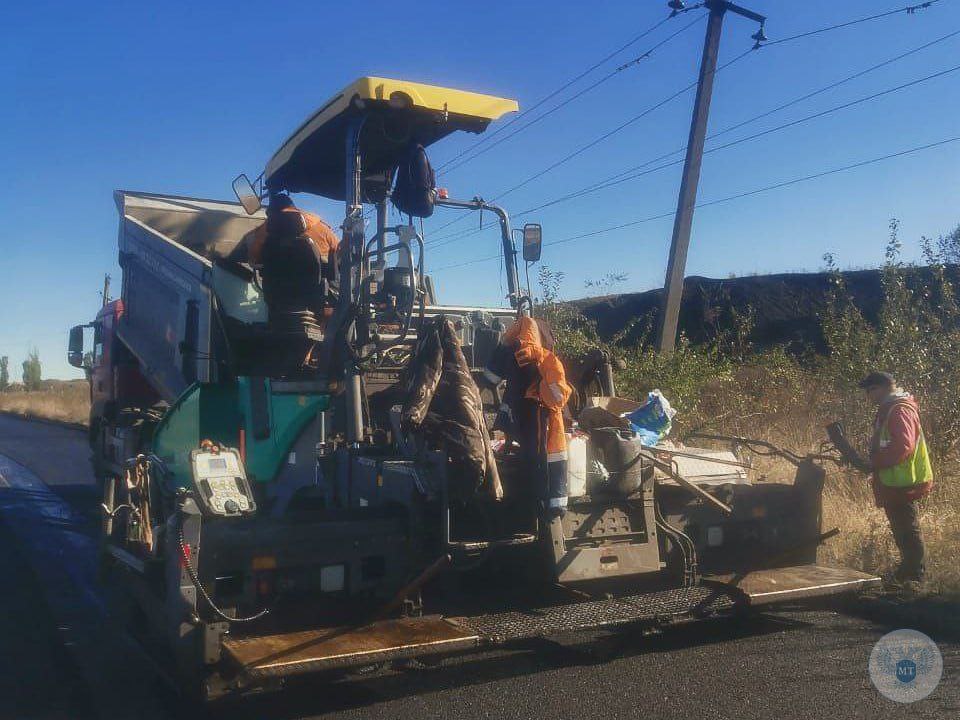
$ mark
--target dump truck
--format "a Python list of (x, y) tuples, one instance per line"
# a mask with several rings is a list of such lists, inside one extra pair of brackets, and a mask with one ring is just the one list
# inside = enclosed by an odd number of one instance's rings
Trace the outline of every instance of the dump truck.
[[(518, 265), (539, 259), (542, 229), (531, 223), (514, 233), (507, 210), (478, 197), (461, 201), (428, 187), (430, 203), (448, 211), (485, 214), (498, 222), (509, 301), (499, 308), (442, 305), (427, 270), (429, 246), (411, 217), (391, 226), (387, 208), (407, 159), (455, 132), (478, 133), (519, 106), (511, 99), (369, 76), (350, 85), (323, 105), (279, 148), (255, 183), (241, 175), (233, 184), (239, 203), (119, 190), (121, 298), (105, 304), (93, 321), (70, 330), (69, 362), (86, 369), (91, 385), (90, 439), (94, 468), (103, 490), (101, 560), (103, 582), (133, 608), (132, 627), (187, 689), (206, 699), (279, 688), (287, 678), (314, 673), (332, 677), (393, 661), (458, 654), (570, 631), (661, 624), (727, 614), (799, 598), (858, 590), (879, 580), (852, 570), (817, 565), (824, 472), (817, 458), (797, 458), (793, 482), (754, 485), (735, 455), (674, 445), (643, 446), (627, 424), (610, 365), (602, 354), (569, 370), (574, 399), (563, 430), (577, 433), (566, 472), (580, 475), (545, 502), (543, 470), (519, 459), (516, 443), (493, 429), (504, 402), (504, 385), (486, 372), (514, 326), (537, 314), (528, 288), (521, 287)], [(337, 250), (326, 258), (304, 253), (303, 226), (284, 239), (269, 226), (288, 193), (306, 193), (345, 203)], [(409, 419), (409, 403), (417, 391), (437, 428), (465, 410), (485, 457), (465, 459), (457, 436), (431, 433)], [(437, 337), (443, 348), (439, 385), (422, 385), (425, 358), (441, 358)], [(496, 492), (482, 476), (464, 478), (475, 460), (496, 476)], [(250, 249), (265, 230), (266, 243), (256, 259)]]

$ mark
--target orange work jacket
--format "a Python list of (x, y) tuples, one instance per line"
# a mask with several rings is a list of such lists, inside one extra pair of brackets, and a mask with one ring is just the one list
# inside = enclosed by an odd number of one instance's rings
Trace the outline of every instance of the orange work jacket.
[(518, 347), (514, 354), (519, 366), (524, 367), (532, 364), (537, 368), (540, 378), (526, 390), (525, 397), (538, 401), (547, 411), (547, 429), (546, 446), (548, 462), (566, 459), (567, 446), (563, 420), (563, 409), (572, 392), (572, 388), (566, 381), (564, 368), (557, 357), (543, 346), (539, 325), (532, 318), (524, 316), (518, 319), (504, 334), (502, 343), (516, 342)]
[[(316, 249), (323, 263), (328, 263), (333, 259), (338, 248), (340, 239), (331, 227), (317, 215), (297, 208), (294, 205), (283, 209), (283, 212), (298, 213), (303, 221), (304, 232)], [(263, 247), (267, 237), (267, 223), (265, 222), (256, 228), (248, 249), (248, 258), (250, 263), (259, 266)]]

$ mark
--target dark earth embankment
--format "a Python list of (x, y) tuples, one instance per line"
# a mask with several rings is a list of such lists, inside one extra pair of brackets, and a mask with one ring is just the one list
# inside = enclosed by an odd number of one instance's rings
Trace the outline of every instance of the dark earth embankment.
[[(680, 316), (680, 329), (695, 345), (706, 342), (737, 325), (737, 318), (752, 315), (752, 329), (748, 340), (760, 348), (782, 345), (795, 352), (811, 349), (819, 352), (825, 350), (821, 321), (835, 277), (827, 273), (793, 273), (722, 279), (713, 279), (695, 276), (686, 278)], [(608, 340), (636, 321), (623, 338), (627, 345), (643, 340), (646, 331), (657, 326), (663, 290), (658, 289), (645, 292), (614, 295), (572, 301), (589, 319), (595, 322), (601, 337)], [(876, 322), (883, 295), (880, 270), (842, 272), (843, 281), (855, 304), (869, 321)], [(906, 270), (909, 285), (920, 286), (931, 277), (929, 267)], [(960, 267), (950, 266), (947, 274), (955, 283), (960, 279)]]

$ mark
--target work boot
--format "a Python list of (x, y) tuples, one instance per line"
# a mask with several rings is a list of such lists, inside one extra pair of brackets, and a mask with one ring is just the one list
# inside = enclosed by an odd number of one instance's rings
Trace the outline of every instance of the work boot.
[(917, 595), (921, 593), (923, 588), (921, 581), (915, 580), (904, 580), (900, 586), (900, 591), (905, 595)]
[(885, 573), (881, 576), (882, 586), (885, 590), (892, 591), (898, 591), (902, 589), (902, 581), (898, 579), (895, 573)]
[(902, 584), (908, 582), (912, 582), (921, 583), (924, 578), (924, 569), (922, 566), (918, 569), (908, 569), (901, 565), (893, 574), (893, 580), (897, 583)]

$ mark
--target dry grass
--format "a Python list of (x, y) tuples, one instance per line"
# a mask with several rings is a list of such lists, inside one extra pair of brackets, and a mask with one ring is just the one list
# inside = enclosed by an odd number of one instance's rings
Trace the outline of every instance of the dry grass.
[[(842, 534), (824, 547), (824, 555), (827, 560), (873, 572), (883, 573), (894, 571), (898, 560), (898, 553), (883, 511), (875, 507), (870, 489), (862, 478), (849, 478), (839, 474), (830, 478), (824, 497), (824, 526), (841, 527)], [(921, 525), (926, 548), (926, 562), (928, 574), (927, 592), (941, 594), (960, 595), (960, 569), (957, 564), (957, 548), (960, 543), (960, 493), (956, 489), (957, 468), (940, 468), (935, 489), (921, 504)]]
[[(813, 369), (787, 375), (771, 373), (769, 368), (738, 368), (729, 383), (704, 389), (690, 423), (693, 427), (704, 426), (711, 431), (765, 440), (799, 453), (818, 452), (826, 437), (825, 426), (832, 419), (845, 418), (851, 441), (862, 443), (869, 434), (873, 409), (855, 395), (853, 404), (830, 393), (826, 380)], [(869, 479), (858, 472), (840, 469), (829, 462), (826, 467), (828, 474), (823, 497), (824, 529), (840, 528), (841, 533), (825, 543), (820, 552), (821, 561), (880, 574), (892, 573), (900, 560), (885, 513), (875, 505)], [(960, 598), (960, 566), (957, 562), (957, 550), (960, 544), (960, 463), (955, 452), (943, 463), (934, 462), (935, 490), (921, 502), (921, 524), (926, 550), (927, 581), (924, 591), (934, 594)], [(792, 465), (779, 458), (754, 456), (754, 480), (789, 481), (795, 473)], [(933, 430), (935, 416), (927, 419)]]
[(0, 393), (0, 412), (14, 413), (22, 416), (85, 424), (89, 421), (89, 389), (86, 381), (45, 381), (43, 389), (33, 392), (25, 392), (16, 385), (10, 392)]
[[(876, 506), (868, 479), (859, 473), (827, 466), (828, 474), (823, 497), (823, 529), (839, 528), (841, 533), (824, 544), (820, 550), (820, 560), (825, 563), (839, 565), (879, 574), (893, 573), (900, 559), (884, 512)], [(946, 596), (960, 596), (960, 567), (957, 562), (957, 549), (960, 545), (960, 488), (956, 485), (960, 475), (960, 467), (954, 464), (935, 468), (936, 482), (934, 490), (921, 504), (921, 522), (926, 551), (927, 580), (924, 592)], [(811, 442), (809, 427), (805, 427), (792, 438), (783, 436), (782, 428), (771, 428), (773, 433), (757, 429), (751, 434), (801, 452), (816, 450), (818, 442)], [(755, 458), (754, 466), (758, 474), (772, 480), (784, 481), (793, 477), (793, 467), (783, 459)]]

